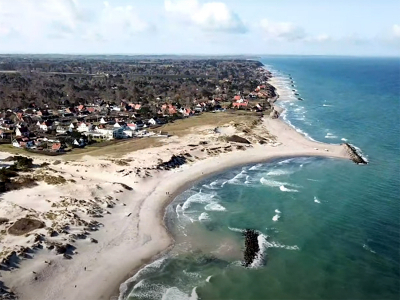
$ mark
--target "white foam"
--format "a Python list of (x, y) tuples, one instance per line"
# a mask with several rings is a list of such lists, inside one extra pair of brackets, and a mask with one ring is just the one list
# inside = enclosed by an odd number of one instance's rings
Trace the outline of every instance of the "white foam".
[(317, 199), (317, 197), (314, 197), (314, 202), (317, 203), (321, 203), (320, 200)]
[(349, 144), (356, 149), (358, 155), (362, 157), (362, 159), (368, 163), (369, 162), (366, 156), (365, 157), (361, 149), (358, 147), (352, 144)]
[(282, 192), (298, 192), (298, 190), (293, 189), (289, 189), (287, 188), (283, 185), (282, 185), (279, 187)]
[(207, 189), (216, 190), (214, 189), (218, 189), (221, 187), (217, 185), (219, 184), (218, 180), (216, 180), (214, 181), (209, 184), (204, 184), (203, 187), (206, 187)]
[(216, 195), (199, 192), (189, 197), (184, 203), (182, 207), (183, 212), (184, 211), (188, 209), (193, 203), (199, 203), (201, 204), (214, 202), (215, 201), (214, 198), (215, 196)]
[(265, 179), (263, 176), (260, 180), (260, 183), (266, 186), (275, 187), (279, 187), (284, 184), (287, 184), (285, 183), (273, 180)]
[[(163, 257), (147, 265), (141, 269), (133, 276), (120, 285), (119, 291), (120, 293), (118, 300), (123, 300), (128, 289), (128, 285), (132, 282), (134, 282), (138, 280), (139, 276), (141, 276), (151, 272), (155, 269), (160, 269), (163, 264), (166, 261), (167, 257)], [(138, 288), (144, 285), (143, 281), (139, 286), (135, 285)]]
[(343, 141), (349, 141), (345, 138), (340, 139)]
[(253, 166), (248, 169), (252, 171), (260, 169), (263, 165), (264, 164), (257, 164)]
[(259, 250), (251, 265), (249, 266), (252, 268), (257, 268), (262, 266), (264, 262), (264, 254), (267, 248), (268, 243), (267, 240), (267, 236), (261, 233), (260, 232), (257, 238), (257, 239), (259, 247)]
[(330, 107), (334, 105), (327, 104), (323, 104), (324, 107)]
[(201, 213), (201, 214), (198, 219), (200, 220), (198, 221), (206, 221), (210, 220), (210, 219), (209, 215), (205, 212)]
[(229, 230), (236, 232), (243, 233), (244, 231), (244, 229), (241, 229), (232, 227), (228, 227)]
[(277, 208), (275, 211), (275, 213), (280, 214), (281, 212), (281, 210), (280, 212)]
[(277, 214), (273, 216), (272, 220), (275, 222), (277, 222), (279, 220), (280, 216), (281, 215)]
[(185, 293), (180, 290), (176, 287), (171, 287), (167, 289), (166, 290), (163, 294), (161, 300), (193, 300), (198, 299), (198, 297), (195, 288), (196, 290), (196, 286), (192, 291), (192, 292), (191, 296), (189, 296)]
[(205, 210), (210, 211), (226, 211), (226, 208), (221, 205), (217, 203), (210, 203), (205, 206)]
[(330, 139), (338, 138), (336, 135), (332, 135), (334, 134), (328, 132), (325, 136), (325, 138)]
[(208, 276), (206, 280), (206, 282), (210, 282), (211, 277), (212, 279), (212, 274), (211, 276)]
[(371, 249), (368, 245), (364, 244), (363, 243), (363, 248), (370, 252), (375, 254), (376, 252)]
[(277, 176), (288, 175), (293, 173), (292, 171), (280, 169), (275, 169), (277, 170), (272, 170), (267, 173), (267, 176)]
[(291, 246), (281, 244), (277, 242), (268, 242), (267, 240), (267, 245), (266, 243), (267, 248), (280, 248), (288, 250), (300, 250), (300, 249), (297, 245)]

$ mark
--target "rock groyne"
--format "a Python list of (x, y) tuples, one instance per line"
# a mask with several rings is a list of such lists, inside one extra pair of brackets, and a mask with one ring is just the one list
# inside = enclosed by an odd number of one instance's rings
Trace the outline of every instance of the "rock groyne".
[(354, 146), (348, 143), (345, 143), (344, 145), (352, 161), (358, 164), (368, 164), (368, 162), (359, 152)]
[(243, 264), (245, 267), (249, 267), (253, 262), (257, 255), (260, 250), (258, 239), (259, 233), (252, 229), (247, 229), (243, 231), (243, 234), (245, 238), (245, 242), (244, 259)]

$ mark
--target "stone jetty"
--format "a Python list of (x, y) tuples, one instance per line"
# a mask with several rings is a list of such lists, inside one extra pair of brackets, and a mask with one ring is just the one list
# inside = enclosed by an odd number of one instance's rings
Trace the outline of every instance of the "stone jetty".
[(258, 242), (258, 239), (259, 233), (252, 229), (247, 229), (243, 231), (243, 234), (245, 238), (245, 242), (244, 259), (243, 264), (245, 267), (249, 267), (253, 262), (257, 255), (260, 250)]
[(352, 161), (353, 161), (358, 164), (368, 164), (368, 161), (365, 160), (357, 150), (355, 147), (348, 143), (345, 143), (344, 145)]

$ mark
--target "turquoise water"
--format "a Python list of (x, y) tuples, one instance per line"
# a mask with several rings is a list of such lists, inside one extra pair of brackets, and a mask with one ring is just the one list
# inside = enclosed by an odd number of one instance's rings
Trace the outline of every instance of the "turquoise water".
[[(339, 143), (345, 140), (360, 148), (370, 163), (363, 167), (347, 161), (307, 157), (277, 160), (229, 170), (200, 182), (176, 198), (167, 209), (166, 224), (176, 239), (176, 246), (168, 255), (145, 268), (132, 278), (128, 284), (130, 292), (129, 299), (398, 299), (400, 291), (400, 161), (399, 157), (400, 149), (400, 59), (364, 58), (267, 57), (261, 61), (280, 79), (280, 87), (287, 90), (280, 97), (295, 97), (291, 89), (296, 89), (303, 101), (281, 103), (287, 108), (283, 118), (310, 138), (329, 143)], [(240, 231), (245, 228), (254, 228), (261, 233), (259, 241), (262, 252), (251, 268), (242, 268), (241, 263), (244, 240)], [(289, 76), (295, 81), (292, 88)]]

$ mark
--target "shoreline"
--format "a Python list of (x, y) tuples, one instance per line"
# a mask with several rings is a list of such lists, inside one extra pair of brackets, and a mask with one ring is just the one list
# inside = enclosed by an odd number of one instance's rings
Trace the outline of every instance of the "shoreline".
[[(258, 157), (252, 160), (222, 167), (207, 173), (202, 173), (202, 175), (194, 179), (184, 182), (172, 192), (172, 197), (163, 203), (159, 210), (160, 221), (160, 225), (165, 228), (171, 242), (169, 246), (157, 255), (150, 257), (148, 262), (136, 268), (132, 274), (126, 276), (127, 279), (114, 289), (114, 293), (119, 293), (119, 300), (125, 299), (129, 294), (122, 294), (120, 288), (123, 284), (127, 284), (128, 293), (131, 287), (129, 284), (129, 279), (136, 275), (139, 271), (168, 253), (174, 246), (175, 243), (174, 238), (166, 226), (165, 222), (166, 208), (183, 192), (192, 186), (206, 178), (228, 171), (228, 170), (255, 163), (266, 163), (275, 160), (302, 157), (311, 157), (332, 158), (336, 159), (340, 158), (345, 159), (350, 159), (350, 157), (342, 156), (344, 157), (330, 157), (326, 152), (316, 154), (314, 153), (309, 155), (303, 154), (293, 155), (293, 154), (269, 156), (264, 158)], [(292, 101), (290, 100), (281, 100), (278, 88), (271, 83), (270, 84), (275, 87), (276, 96), (271, 104), (274, 110), (278, 111), (279, 116), (275, 121), (280, 123), (280, 126), (290, 128), (303, 138), (313, 143), (321, 145), (329, 145), (340, 146), (343, 144), (329, 144), (310, 139), (305, 136), (296, 130), (296, 128), (290, 125), (280, 118), (281, 113), (286, 110), (275, 102), (280, 101)]]
[[(241, 150), (238, 144), (232, 144), (237, 149), (213, 155), (206, 151), (194, 150), (188, 145), (194, 142), (189, 137), (166, 140), (166, 144), (160, 147), (139, 150), (124, 156), (134, 161), (129, 164), (129, 168), (135, 167), (143, 170), (145, 166), (150, 166), (161, 158), (165, 161), (172, 153), (176, 154), (182, 151), (192, 151), (192, 156), (199, 158), (178, 168), (167, 171), (149, 171), (152, 176), (138, 179), (135, 175), (121, 175), (122, 166), (103, 167), (104, 159), (85, 156), (79, 163), (72, 164), (68, 162), (52, 167), (58, 171), (66, 172), (67, 176), (85, 177), (88, 182), (70, 186), (71, 192), (90, 198), (95, 193), (105, 194), (110, 182), (120, 182), (131, 186), (134, 190), (121, 192), (116, 200), (124, 205), (116, 205), (111, 214), (101, 219), (104, 228), (90, 235), (100, 241), (98, 245), (77, 241), (79, 254), (69, 261), (49, 253), (35, 254), (35, 259), (22, 261), (20, 268), (3, 275), (7, 285), (15, 288), (21, 299), (31, 299), (35, 295), (44, 299), (118, 299), (120, 286), (146, 265), (164, 255), (173, 246), (174, 241), (164, 222), (165, 209), (179, 194), (198, 181), (231, 168), (283, 158), (311, 156), (351, 159), (343, 146), (311, 141), (280, 119), (265, 117), (259, 127), (274, 137), (275, 142), (263, 145), (255, 143)], [(43, 193), (47, 193), (49, 188), (43, 185), (43, 192), (39, 189), (37, 201), (43, 198)], [(43, 265), (43, 260), (50, 258), (54, 263), (51, 267)], [(97, 186), (101, 185), (101, 189), (89, 189), (89, 183)], [(39, 274), (39, 280), (32, 280), (32, 272)], [(206, 147), (222, 144), (217, 139)], [(6, 196), (11, 198), (19, 193), (26, 192), (22, 190)], [(197, 129), (195, 136), (199, 144), (199, 134)], [(327, 151), (318, 149), (323, 144)], [(52, 161), (48, 158), (39, 158), (43, 161)], [(65, 286), (59, 287), (59, 282), (65, 282)], [(183, 145), (174, 145), (183, 141)], [(42, 262), (39, 266), (39, 257)]]

